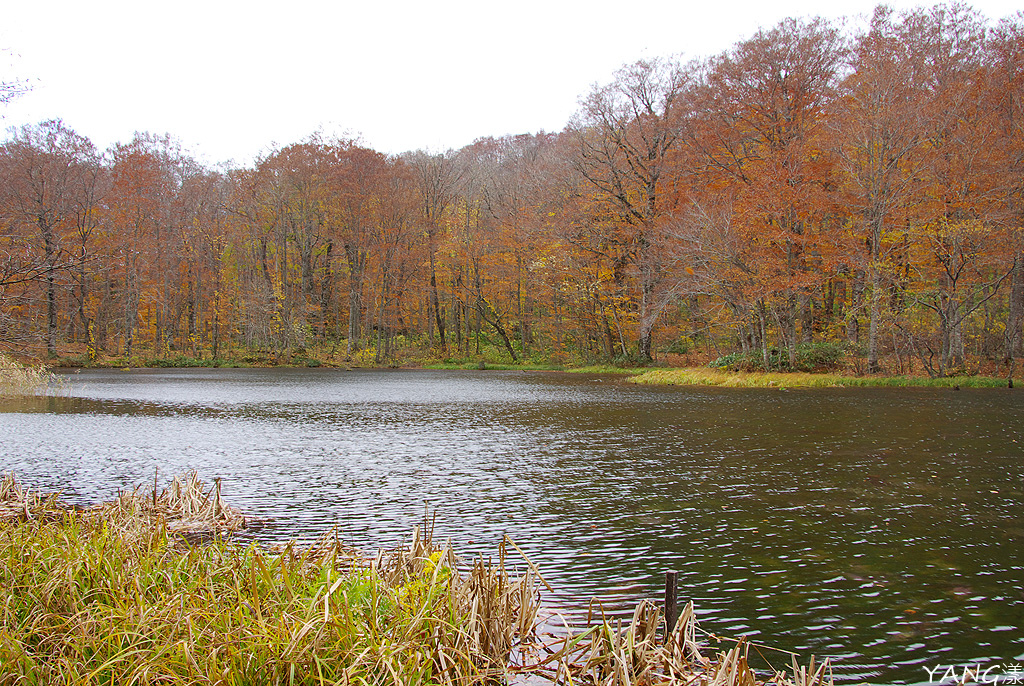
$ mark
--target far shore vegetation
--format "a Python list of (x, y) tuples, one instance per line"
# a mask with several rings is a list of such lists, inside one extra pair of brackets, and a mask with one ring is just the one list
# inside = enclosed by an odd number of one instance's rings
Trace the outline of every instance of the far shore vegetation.
[(0, 354), (0, 397), (43, 394), (60, 386), (60, 380), (42, 365), (22, 364)]
[(777, 349), (733, 352), (716, 357), (689, 349), (680, 354), (680, 346), (664, 346), (653, 361), (641, 365), (630, 355), (609, 360), (540, 352), (513, 360), (502, 347), (486, 342), (477, 350), (462, 354), (441, 354), (426, 343), (409, 340), (403, 348), (391, 350), (392, 362), (386, 365), (375, 364), (376, 351), (370, 347), (347, 353), (343, 343), (277, 351), (239, 348), (221, 349), (221, 358), (199, 352), (194, 356), (180, 353), (148, 354), (143, 350), (130, 357), (69, 353), (43, 364), (39, 358), (16, 362), (12, 357), (0, 355), (0, 396), (46, 393), (48, 388), (61, 387), (53, 368), (257, 368), (280, 367), (352, 369), (371, 368), (416, 368), (450, 370), (488, 370), (549, 371), (621, 375), (638, 384), (786, 388), (811, 387), (1013, 387), (1015, 365), (977, 358), (944, 375), (928, 374), (928, 365), (908, 357), (883, 358), (880, 372), (868, 374), (864, 351), (853, 344), (829, 343), (800, 344), (792, 355)]

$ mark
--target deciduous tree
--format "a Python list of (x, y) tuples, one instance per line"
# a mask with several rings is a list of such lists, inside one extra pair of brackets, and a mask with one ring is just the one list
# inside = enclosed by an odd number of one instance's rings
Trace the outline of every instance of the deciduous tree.
[(571, 127), (577, 146), (576, 169), (589, 183), (607, 209), (611, 234), (608, 240), (615, 245), (616, 259), (621, 262), (613, 267), (617, 272), (628, 264), (637, 270), (638, 357), (642, 360), (652, 360), (652, 331), (665, 303), (658, 302), (657, 290), (666, 277), (658, 243), (659, 225), (669, 214), (673, 197), (670, 191), (679, 170), (669, 164), (669, 154), (679, 142), (681, 122), (685, 116), (691, 72), (674, 61), (657, 59), (637, 62), (620, 70), (611, 84), (596, 88), (584, 99), (582, 108)]
[(0, 184), (2, 188), (2, 211), (7, 229), (5, 237), (4, 281), (8, 286), (18, 281), (25, 283), (38, 279), (43, 280), (46, 318), (46, 351), (52, 357), (57, 355), (59, 291), (69, 272), (73, 259), (69, 244), (72, 232), (77, 231), (82, 242), (78, 263), (85, 264), (84, 243), (92, 226), (92, 215), (96, 202), (95, 181), (99, 159), (91, 142), (67, 127), (58, 119), (35, 126), (27, 126), (17, 130), (0, 151)]

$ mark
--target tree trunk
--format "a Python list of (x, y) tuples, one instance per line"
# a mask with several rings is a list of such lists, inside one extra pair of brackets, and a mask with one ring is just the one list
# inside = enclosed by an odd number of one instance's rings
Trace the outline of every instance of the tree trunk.
[(502, 324), (500, 317), (491, 305), (481, 295), (477, 300), (477, 311), (479, 315), (492, 326), (499, 335), (506, 349), (514, 363), (518, 363), (519, 359), (516, 353), (506, 330)]
[(851, 274), (850, 295), (850, 299), (845, 312), (847, 334), (847, 338), (850, 343), (860, 344), (860, 323), (858, 317), (858, 313), (862, 305), (864, 284), (863, 281), (863, 272), (858, 271)]
[(787, 350), (788, 361), (790, 370), (794, 369), (796, 365), (796, 337), (797, 303), (795, 295), (791, 294), (788, 297), (783, 311), (785, 316), (780, 329), (785, 332), (783, 335)]
[(652, 347), (653, 329), (659, 314), (658, 309), (653, 301), (658, 279), (652, 264), (651, 247), (645, 233), (641, 238), (638, 258), (641, 275), (641, 294), (639, 318), (638, 345), (638, 356), (641, 363), (653, 362)]
[(350, 244), (345, 244), (345, 250), (348, 266), (349, 298), (348, 337), (346, 347), (346, 354), (349, 355), (359, 348), (359, 341), (362, 334), (361, 320), (362, 298), (362, 283), (366, 257), (365, 252)]
[(815, 305), (813, 297), (808, 293), (805, 292), (801, 298), (801, 332), (802, 342), (808, 344), (813, 343)]
[(941, 374), (944, 376), (955, 370), (963, 368), (965, 360), (965, 355), (962, 331), (962, 321), (956, 301), (951, 298), (944, 298), (945, 302), (940, 302), (939, 306), (941, 345)]
[(880, 272), (877, 264), (873, 259), (870, 266), (871, 300), (868, 346), (868, 373), (877, 373), (881, 371), (878, 359), (879, 320), (881, 316), (882, 294)]
[(333, 326), (332, 317), (332, 303), (334, 299), (334, 273), (332, 259), (333, 241), (327, 240), (325, 249), (323, 275), (320, 292), (321, 333), (321, 337), (326, 340)]
[(1024, 356), (1024, 346), (1022, 328), (1024, 324), (1024, 251), (1016, 256), (1012, 272), (1005, 335), (1005, 360), (1008, 362), (1015, 358)]
[(83, 333), (86, 332), (90, 323), (86, 311), (87, 289), (87, 284), (85, 272), (85, 249), (83, 248), (79, 259), (78, 268), (78, 288), (79, 292), (78, 315), (79, 321), (83, 329)]
[(440, 301), (437, 284), (436, 269), (436, 257), (433, 249), (430, 250), (430, 275), (431, 299), (440, 348), (442, 352), (446, 352), (446, 336), (444, 318), (440, 305)]
[(641, 362), (649, 362), (653, 360), (652, 351), (652, 328), (650, 324), (646, 326), (642, 326), (638, 340), (638, 355)]
[(47, 356), (52, 359), (57, 357), (56, 347), (57, 337), (57, 314), (56, 291), (56, 281), (52, 269), (47, 276)]
[(135, 326), (138, 318), (138, 309), (139, 301), (137, 269), (136, 262), (137, 258), (133, 255), (129, 260), (127, 272), (125, 294), (126, 298), (124, 316), (124, 324), (125, 356), (129, 357), (133, 354)]
[(359, 347), (358, 343), (361, 335), (361, 293), (359, 280), (350, 276), (349, 291), (349, 310), (348, 325), (347, 348), (346, 353), (350, 354)]
[(763, 366), (766, 371), (771, 371), (767, 332), (765, 303), (762, 301), (758, 301), (758, 307), (757, 311), (758, 317), (758, 333), (760, 340)]
[(57, 320), (56, 281), (56, 248), (55, 239), (52, 227), (40, 216), (39, 225), (43, 239), (45, 255), (45, 262), (47, 267), (46, 278), (47, 337), (46, 335), (47, 355), (50, 358), (56, 358)]

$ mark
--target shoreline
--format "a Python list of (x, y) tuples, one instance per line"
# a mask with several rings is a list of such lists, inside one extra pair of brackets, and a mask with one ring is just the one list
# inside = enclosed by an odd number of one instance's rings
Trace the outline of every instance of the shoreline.
[(589, 365), (574, 367), (551, 365), (492, 363), (488, 362), (472, 363), (467, 362), (399, 366), (341, 365), (322, 364), (314, 365), (252, 365), (238, 364), (212, 365), (154, 365), (124, 366), (115, 364), (84, 366), (50, 366), (48, 370), (105, 369), (141, 370), (180, 369), (296, 369), (313, 368), (352, 371), (359, 370), (503, 371), (553, 372), (571, 374), (595, 374), (624, 377), (626, 382), (642, 385), (705, 386), (731, 388), (769, 388), (784, 389), (807, 388), (854, 388), (879, 387), (890, 388), (931, 387), (960, 389), (969, 388), (1014, 388), (1013, 378), (981, 375), (961, 375), (941, 377), (931, 377), (920, 375), (856, 375), (839, 372), (761, 372), (731, 371), (708, 367), (618, 367), (610, 365)]
[[(0, 354), (0, 365), (7, 376), (26, 378), (11, 386), (32, 385), (31, 381), (56, 370), (89, 369), (248, 369), (332, 369), (342, 371), (369, 370), (441, 370), (557, 372), (571, 374), (596, 374), (624, 377), (624, 381), (644, 385), (703, 386), (788, 389), (801, 388), (876, 387), (1013, 388), (1014, 363), (1002, 370), (1006, 375), (995, 376), (982, 374), (980, 365), (971, 373), (932, 377), (924, 374), (865, 374), (851, 361), (809, 371), (738, 371), (720, 367), (694, 365), (689, 358), (660, 361), (644, 367), (625, 367), (604, 363), (585, 364), (497, 361), (467, 358), (439, 360), (430, 358), (409, 359), (402, 363), (380, 365), (302, 350), (281, 356), (265, 354), (217, 359), (194, 358), (181, 355), (165, 358), (98, 358), (91, 363), (81, 357), (62, 357), (47, 363), (42, 361), (16, 362), (8, 355)], [(0, 379), (0, 395), (4, 395), (3, 379)], [(987, 371), (997, 371), (990, 360)]]

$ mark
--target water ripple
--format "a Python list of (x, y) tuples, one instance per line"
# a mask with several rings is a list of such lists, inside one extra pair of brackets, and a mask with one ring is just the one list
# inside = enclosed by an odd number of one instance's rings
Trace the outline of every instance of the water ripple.
[(1021, 652), (1024, 574), (1015, 554), (1024, 537), (1024, 447), (1015, 441), (1024, 417), (1021, 395), (992, 391), (948, 393), (938, 389), (846, 389), (792, 392), (728, 389), (654, 389), (565, 374), (304, 370), (111, 370), (72, 375), (70, 397), (0, 404), (0, 469), (16, 471), (24, 482), (86, 503), (110, 497), (118, 489), (151, 482), (155, 469), (166, 475), (196, 468), (204, 478), (224, 477), (225, 498), (267, 522), (254, 534), (263, 539), (309, 538), (334, 525), (345, 539), (370, 551), (405, 537), (428, 504), (437, 515), (438, 532), (467, 554), (492, 554), (504, 534), (516, 540), (558, 591), (545, 599), (573, 621), (585, 621), (591, 596), (609, 617), (627, 617), (638, 598), (660, 596), (664, 570), (678, 570), (681, 596), (695, 601), (703, 628), (717, 633), (756, 635), (759, 644), (835, 658), (839, 682), (920, 683), (922, 664), (972, 660), (979, 651), (1008, 661)]

